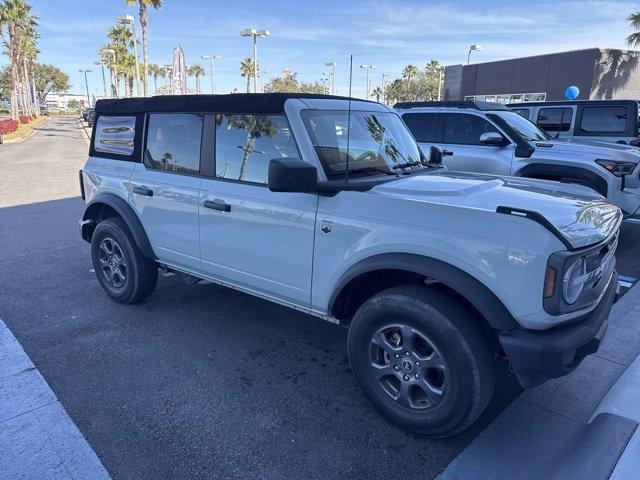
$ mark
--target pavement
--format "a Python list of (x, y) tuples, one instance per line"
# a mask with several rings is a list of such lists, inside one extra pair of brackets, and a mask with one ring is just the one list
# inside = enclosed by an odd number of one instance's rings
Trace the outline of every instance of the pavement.
[[(0, 315), (66, 412), (112, 478), (372, 478), (405, 477), (435, 478), (462, 452), (466, 452), (517, 403), (524, 400), (516, 380), (504, 369), (499, 370), (496, 392), (487, 410), (473, 427), (451, 439), (429, 440), (404, 432), (386, 422), (361, 394), (348, 367), (345, 329), (294, 311), (217, 285), (188, 285), (175, 276), (161, 278), (155, 293), (142, 305), (126, 306), (110, 301), (100, 288), (91, 269), (89, 246), (78, 237), (76, 223), (83, 210), (78, 184), (78, 171), (85, 161), (88, 141), (76, 119), (54, 117), (28, 141), (0, 147), (0, 280)], [(586, 424), (600, 401), (627, 366), (605, 357), (594, 359), (595, 367), (587, 372), (589, 386), (593, 376), (604, 376), (594, 384), (600, 398), (564, 415), (573, 423)], [(624, 227), (618, 262), (620, 272), (633, 279), (640, 277), (640, 264), (632, 249), (640, 239), (640, 226), (630, 225)], [(572, 395), (557, 385), (544, 393), (551, 397)]]

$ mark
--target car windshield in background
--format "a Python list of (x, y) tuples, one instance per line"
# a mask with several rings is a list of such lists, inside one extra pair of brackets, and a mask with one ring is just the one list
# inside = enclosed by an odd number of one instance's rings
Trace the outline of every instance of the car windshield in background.
[(532, 141), (549, 140), (553, 137), (550, 136), (533, 123), (514, 112), (510, 111), (496, 111), (489, 114), (500, 118), (506, 122), (513, 129), (527, 140)]
[(348, 111), (307, 110), (302, 112), (302, 117), (326, 174), (329, 179), (344, 178), (348, 160), (349, 175), (358, 176), (401, 173), (424, 168), (425, 161), (414, 139), (398, 116), (392, 113), (378, 112), (350, 111), (350, 124)]

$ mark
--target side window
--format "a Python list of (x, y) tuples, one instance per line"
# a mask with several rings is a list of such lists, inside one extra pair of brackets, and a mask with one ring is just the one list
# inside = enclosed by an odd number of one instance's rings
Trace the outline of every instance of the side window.
[(200, 153), (203, 122), (203, 114), (161, 114), (149, 114), (149, 121), (146, 146), (150, 156), (150, 164), (145, 162), (148, 167), (171, 172), (189, 174), (199, 174), (200, 168)]
[(570, 130), (573, 111), (571, 108), (543, 108), (538, 111), (537, 125), (543, 130), (550, 132), (566, 132)]
[(580, 129), (586, 132), (622, 133), (626, 131), (627, 127), (627, 109), (624, 107), (619, 107), (583, 107)]
[(444, 121), (444, 134), (443, 143), (450, 144), (480, 145), (480, 136), (485, 133), (490, 132), (501, 133), (492, 124), (483, 118), (475, 115), (447, 113), (443, 115)]
[(437, 143), (436, 120), (436, 114), (432, 113), (406, 113), (401, 117), (417, 141), (420, 142)]
[(511, 108), (512, 111), (521, 116), (524, 118), (529, 119), (530, 111), (528, 108)]
[(100, 115), (98, 119), (95, 129), (94, 149), (96, 152), (129, 156), (133, 154), (134, 148), (134, 144), (136, 117), (132, 116), (108, 116)]
[(225, 114), (216, 116), (216, 135), (215, 176), (222, 178), (263, 184), (267, 184), (268, 167), (270, 160), (278, 158), (296, 158), (300, 156), (292, 133), (286, 118), (282, 115), (243, 115)]

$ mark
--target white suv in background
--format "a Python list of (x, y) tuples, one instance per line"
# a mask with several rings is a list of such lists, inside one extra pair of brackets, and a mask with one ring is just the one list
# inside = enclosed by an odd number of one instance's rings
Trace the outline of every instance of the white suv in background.
[(496, 361), (505, 357), (525, 388), (568, 373), (599, 347), (618, 288), (614, 257), (621, 220), (621, 211), (584, 187), (570, 186), (560, 194), (541, 181), (449, 172), (426, 159), (397, 113), (377, 103), (311, 94), (172, 95), (142, 99), (98, 100), (89, 157), (79, 177), (86, 208), (80, 224), (81, 236), (91, 244), (91, 256), (98, 282), (112, 299), (127, 304), (143, 301), (155, 290), (159, 269), (212, 281), (348, 327), (348, 354), (355, 378), (374, 405), (396, 425), (431, 436), (453, 435), (471, 424), (486, 407), (494, 389)]
[(570, 142), (554, 139), (531, 122), (500, 103), (466, 102), (412, 102), (400, 103), (394, 106), (422, 148), (427, 150), (434, 145), (442, 149), (444, 164), (452, 171), (474, 172), (542, 179), (584, 185), (598, 192), (623, 211), (628, 216), (635, 214), (640, 207), (640, 150), (624, 145), (600, 142)]

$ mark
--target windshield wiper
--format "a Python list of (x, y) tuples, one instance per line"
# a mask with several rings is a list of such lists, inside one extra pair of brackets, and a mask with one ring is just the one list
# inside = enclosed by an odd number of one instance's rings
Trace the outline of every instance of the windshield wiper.
[(430, 165), (426, 162), (420, 161), (413, 161), (415, 162), (411, 162), (402, 164), (397, 164), (392, 167), (393, 171), (394, 170), (402, 168), (405, 168), (417, 166), (426, 166)]
[(331, 172), (327, 174), (329, 176), (342, 175), (348, 172), (349, 174), (356, 173), (364, 173), (377, 172), (382, 173), (387, 175), (391, 175), (398, 176), (395, 173), (375, 167), (364, 167), (360, 168), (339, 171)]

